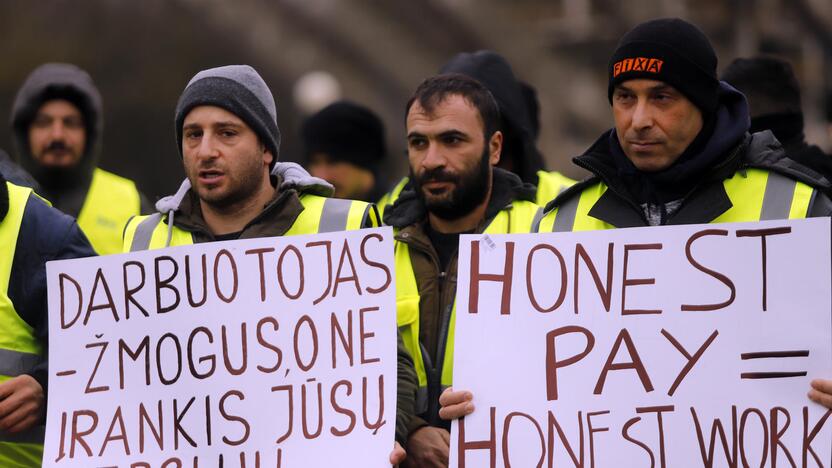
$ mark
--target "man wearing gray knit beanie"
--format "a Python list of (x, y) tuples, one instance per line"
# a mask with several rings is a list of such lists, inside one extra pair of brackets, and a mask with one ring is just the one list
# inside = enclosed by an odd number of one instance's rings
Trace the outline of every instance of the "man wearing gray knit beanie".
[[(311, 176), (297, 164), (278, 162), (280, 139), (275, 101), (266, 83), (252, 67), (245, 65), (232, 65), (200, 71), (190, 80), (179, 99), (175, 113), (175, 136), (187, 177), (176, 193), (157, 202), (155, 215), (132, 218), (124, 230), (124, 252), (203, 242), (319, 233), (379, 226), (375, 205), (360, 201), (330, 198), (334, 188), (324, 181)], [(411, 358), (399, 336), (398, 357), (398, 386), (396, 440), (406, 441), (406, 429), (415, 404), (416, 377)], [(404, 452), (398, 444), (390, 458), (392, 464), (404, 459)]]
[[(280, 143), (276, 104), (270, 90), (259, 74), (249, 65), (231, 65), (199, 71), (187, 84), (177, 103), (174, 117), (176, 142), (187, 177), (177, 193), (158, 202), (156, 215), (133, 220), (127, 227), (125, 249), (132, 250), (166, 246), (183, 236), (192, 242), (239, 239), (353, 229), (377, 225), (374, 207), (366, 203), (328, 198), (332, 193), (332, 187), (324, 181), (312, 177), (296, 164), (278, 162)], [(157, 229), (171, 231), (166, 245), (155, 245), (141, 235), (148, 232), (150, 223)], [(139, 238), (133, 235), (140, 222), (148, 223), (139, 232)], [(362, 209), (351, 210), (354, 203), (361, 203)]]

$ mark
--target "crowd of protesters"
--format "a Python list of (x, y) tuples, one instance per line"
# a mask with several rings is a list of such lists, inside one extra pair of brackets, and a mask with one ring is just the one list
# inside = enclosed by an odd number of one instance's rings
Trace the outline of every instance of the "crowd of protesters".
[[(335, 102), (305, 120), (299, 136), (283, 135), (277, 125), (277, 110), (270, 89), (253, 67), (233, 65), (199, 71), (184, 87), (178, 102), (171, 105), (178, 148), (186, 177), (176, 192), (151, 204), (131, 180), (98, 168), (102, 124), (101, 98), (89, 74), (72, 64), (49, 63), (36, 68), (21, 86), (10, 112), (14, 140), (13, 157), (0, 153), (0, 305), (0, 466), (40, 466), (44, 434), (48, 360), (46, 262), (195, 243), (314, 233), (389, 225), (395, 233), (395, 273), (399, 337), (396, 443), (389, 462), (414, 467), (442, 467), (448, 464), (450, 420), (475, 411), (471, 392), (451, 388), (454, 341), (451, 324), (456, 292), (457, 248), (461, 234), (480, 233), (506, 234), (818, 217), (832, 215), (832, 157), (804, 140), (800, 89), (789, 63), (768, 56), (733, 60), (719, 80), (716, 55), (707, 37), (695, 26), (678, 18), (643, 22), (623, 36), (609, 59), (607, 92), (615, 125), (572, 161), (590, 174), (579, 182), (547, 169), (537, 145), (540, 107), (533, 86), (518, 80), (507, 59), (491, 51), (459, 53), (417, 87), (404, 109), (409, 173), (402, 179), (379, 170), (387, 154), (383, 121), (367, 107), (348, 101)], [(301, 138), (307, 168), (280, 160), (281, 138)], [(816, 379), (807, 390), (809, 399), (832, 409), (832, 380)]]

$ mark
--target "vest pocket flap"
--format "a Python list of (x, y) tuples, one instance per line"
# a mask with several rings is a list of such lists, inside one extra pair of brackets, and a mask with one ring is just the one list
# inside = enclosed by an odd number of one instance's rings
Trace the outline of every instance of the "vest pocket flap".
[(419, 303), (420, 297), (417, 295), (407, 295), (409, 296), (397, 297), (396, 301), (397, 309), (397, 323), (398, 327), (402, 327), (407, 326), (418, 320), (419, 314)]

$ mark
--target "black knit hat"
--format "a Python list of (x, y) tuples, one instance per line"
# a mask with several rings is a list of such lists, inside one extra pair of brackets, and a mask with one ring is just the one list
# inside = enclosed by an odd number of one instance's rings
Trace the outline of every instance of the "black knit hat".
[(381, 120), (369, 109), (349, 101), (339, 101), (328, 106), (304, 121), (301, 131), (304, 147), (304, 153), (307, 158), (316, 153), (323, 153), (333, 160), (347, 162), (374, 172), (386, 154), (384, 128)]
[(254, 69), (247, 65), (231, 65), (201, 71), (192, 78), (181, 95), (176, 107), (175, 118), (175, 128), (178, 151), (182, 154), (183, 123), (190, 110), (197, 106), (208, 105), (220, 107), (234, 114), (242, 120), (257, 134), (261, 141), (273, 156), (272, 167), (278, 159), (281, 136), (277, 123), (275, 101), (266, 83)]
[(716, 110), (718, 101), (717, 57), (707, 37), (694, 25), (678, 18), (655, 19), (638, 25), (622, 37), (610, 61), (608, 69), (609, 82), (608, 89), (608, 97), (611, 103), (615, 86), (627, 80), (640, 78), (661, 81), (672, 86), (682, 93), (704, 113), (709, 114)]

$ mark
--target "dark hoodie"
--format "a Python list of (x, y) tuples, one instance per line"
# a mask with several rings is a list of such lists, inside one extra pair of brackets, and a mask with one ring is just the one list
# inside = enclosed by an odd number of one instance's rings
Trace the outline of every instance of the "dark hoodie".
[(502, 157), (511, 159), (512, 169), (524, 182), (535, 185), (539, 182), (537, 172), (545, 168), (543, 157), (536, 147), (535, 142), (533, 124), (530, 119), (531, 112), (527, 107), (522, 85), (516, 78), (509, 64), (503, 57), (492, 51), (482, 50), (472, 53), (459, 53), (440, 69), (440, 73), (459, 73), (475, 79), (481, 83), (491, 92), (498, 104), (501, 116), (504, 137)]
[[(18, 92), (12, 109), (11, 118), (16, 161), (37, 180), (41, 186), (40, 193), (52, 203), (54, 207), (72, 216), (77, 217), (83, 205), (91, 180), (93, 171), (97, 165), (103, 122), (101, 96), (87, 73), (74, 65), (61, 63), (47, 63), (34, 70), (28, 77)], [(77, 106), (83, 116), (86, 132), (86, 145), (80, 163), (72, 169), (60, 171), (48, 170), (39, 165), (31, 155), (28, 136), (29, 127), (41, 105), (51, 99), (65, 99)]]
[(0, 150), (0, 176), (15, 184), (32, 188), (37, 192), (41, 191), (39, 185), (31, 175), (24, 170), (9, 157), (4, 151)]
[[(565, 191), (545, 208), (547, 212), (575, 196), (579, 196), (583, 189), (601, 181), (609, 187), (608, 191), (591, 210), (591, 215), (618, 227), (632, 227), (659, 224), (692, 224), (709, 222), (730, 207), (730, 200), (719, 196), (718, 192), (706, 188), (716, 186), (720, 188), (723, 181), (744, 168), (760, 168), (777, 172), (807, 184), (828, 195), (832, 192), (832, 186), (828, 180), (816, 172), (787, 158), (781, 145), (770, 132), (748, 133), (750, 123), (747, 103), (743, 95), (725, 82), (720, 82), (718, 108), (714, 115), (706, 119), (702, 131), (688, 148), (671, 167), (661, 171), (650, 173), (638, 171), (625, 155), (618, 142), (614, 129), (607, 131), (582, 155), (572, 160), (579, 166), (592, 172), (593, 176)], [(824, 212), (828, 207), (825, 200), (816, 206)]]
[(803, 113), (781, 113), (762, 115), (751, 119), (751, 132), (769, 129), (782, 144), (788, 157), (821, 174), (828, 180), (832, 181), (832, 155), (826, 153), (816, 145), (810, 145), (805, 141)]

